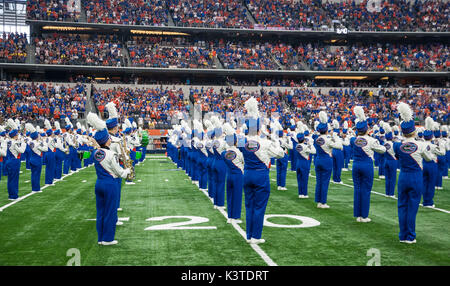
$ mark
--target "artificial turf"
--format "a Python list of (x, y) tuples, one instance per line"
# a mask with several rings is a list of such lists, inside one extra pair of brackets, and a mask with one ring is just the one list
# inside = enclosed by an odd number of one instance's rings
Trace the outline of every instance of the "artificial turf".
[[(84, 266), (94, 265), (211, 266), (264, 266), (268, 263), (248, 244), (240, 232), (230, 224), (221, 212), (214, 208), (209, 198), (192, 183), (187, 175), (169, 160), (158, 156), (147, 156), (147, 160), (136, 167), (136, 185), (122, 185), (121, 206), (124, 210), (118, 213), (124, 224), (116, 227), (116, 238), (120, 243), (112, 246), (98, 246), (94, 219), (96, 215), (94, 189), (96, 177), (95, 170), (92, 166), (66, 177), (61, 181), (6, 208), (0, 214), (0, 265), (66, 265), (71, 262), (73, 248), (80, 252), (79, 263)], [(416, 227), (417, 243), (411, 245), (399, 243), (398, 235), (397, 200), (384, 196), (384, 180), (375, 177), (369, 217), (373, 220), (369, 223), (358, 223), (353, 216), (353, 191), (350, 171), (342, 172), (342, 180), (346, 185), (330, 184), (328, 199), (329, 209), (318, 209), (314, 200), (315, 175), (313, 164), (309, 184), (309, 199), (298, 199), (296, 173), (288, 170), (287, 181), (287, 191), (278, 191), (276, 185), (276, 171), (273, 166), (270, 174), (272, 190), (265, 215), (291, 215), (308, 217), (321, 222), (318, 226), (303, 228), (264, 227), (263, 236), (266, 242), (258, 246), (278, 266), (332, 266), (365, 266), (372, 257), (370, 253), (375, 249), (379, 254), (379, 264), (385, 266), (421, 265), (425, 266), (450, 265), (449, 230), (450, 222), (450, 180), (444, 180), (444, 190), (436, 190), (435, 205), (444, 211), (419, 207)], [(158, 221), (149, 219), (164, 216), (192, 216), (206, 218), (206, 222), (188, 225), (192, 227), (216, 227), (204, 229), (145, 230), (150, 227), (176, 222), (186, 222), (187, 218), (170, 218)], [(19, 197), (31, 192), (30, 172), (22, 163)], [(290, 217), (277, 216), (267, 220), (279, 225), (300, 225), (300, 221)], [(0, 184), (0, 208), (8, 204), (6, 188), (6, 177), (2, 177)], [(245, 232), (245, 208), (242, 204), (242, 223), (237, 226)], [(43, 166), (42, 185), (45, 171)]]

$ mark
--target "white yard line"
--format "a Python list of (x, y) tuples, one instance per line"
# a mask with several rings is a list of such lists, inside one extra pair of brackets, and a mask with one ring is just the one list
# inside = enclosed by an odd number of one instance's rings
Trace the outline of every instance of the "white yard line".
[[(261, 248), (259, 245), (250, 243), (249, 244), (262, 259), (266, 262), (268, 266), (278, 266)], [(241, 228), (239, 224), (238, 224), (234, 222), (231, 224), (236, 231), (246, 240), (247, 236), (246, 237), (246, 232)], [(227, 219), (228, 219), (227, 212), (223, 209), (218, 209), (221, 214)], [(207, 192), (207, 191), (200, 190), (212, 201), (213, 201), (209, 196)]]
[[(256, 244), (248, 243), (259, 256), (266, 262), (268, 266), (278, 266), (261, 248), (260, 246)], [(247, 241), (247, 239), (246, 232), (241, 228), (239, 224), (238, 224), (234, 222), (231, 224), (236, 231)], [(228, 217), (227, 212), (223, 209), (218, 209), (221, 214), (227, 219), (228, 219)], [(210, 198), (207, 191), (201, 190), (202, 193), (212, 202), (214, 200)]]
[[(1, 207), (0, 208), (0, 212), (1, 212), (5, 209), (31, 196), (32, 195), (36, 194), (38, 192), (31, 192), (27, 194), (18, 198), (15, 200)], [(80, 171), (88, 167), (82, 167), (75, 172), (67, 174), (61, 177), (61, 180), (76, 173), (78, 173), (78, 171)], [(42, 187), (41, 186), (41, 191), (45, 189), (52, 185), (46, 185)], [(54, 184), (55, 184), (60, 181), (56, 181), (58, 182), (54, 182)], [(93, 166), (92, 164), (91, 166)]]

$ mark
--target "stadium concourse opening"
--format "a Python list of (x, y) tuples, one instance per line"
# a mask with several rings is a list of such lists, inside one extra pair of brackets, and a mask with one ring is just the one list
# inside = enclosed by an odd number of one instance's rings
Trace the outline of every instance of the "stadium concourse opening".
[[(0, 1), (3, 32), (0, 38), (0, 261), (0, 265), (47, 266), (79, 265), (86, 266), (264, 266), (449, 266), (450, 185), (449, 92), (450, 50), (449, 1), (363, 0), (304, 1), (270, 0), (114, 1), (110, 0), (14, 1)], [(191, 269), (183, 268), (169, 278), (178, 281), (203, 277)], [(245, 277), (217, 272), (204, 274), (210, 281), (230, 277)]]

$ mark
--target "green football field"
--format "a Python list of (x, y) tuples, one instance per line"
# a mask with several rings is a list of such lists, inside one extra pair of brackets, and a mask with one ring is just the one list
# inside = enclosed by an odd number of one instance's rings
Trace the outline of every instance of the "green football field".
[[(273, 165), (270, 175), (272, 189), (266, 213), (267, 218), (263, 231), (264, 244), (254, 245), (248, 244), (245, 239), (245, 210), (242, 206), (242, 224), (227, 224), (226, 210), (214, 209), (211, 200), (191, 182), (187, 174), (162, 155), (149, 155), (145, 161), (136, 167), (136, 185), (122, 185), (121, 211), (118, 218), (124, 223), (116, 229), (117, 246), (98, 246), (95, 222), (96, 213), (94, 188), (96, 179), (94, 166), (88, 167), (66, 177), (55, 185), (44, 188), (42, 193), (31, 194), (30, 171), (22, 164), (19, 196), (23, 199), (12, 204), (7, 198), (6, 177), (0, 179), (0, 266), (13, 265), (53, 265), (57, 266), (72, 265), (132, 266), (137, 265), (166, 266), (265, 266), (269, 265), (288, 266), (360, 266), (371, 265), (394, 266), (427, 266), (450, 265), (450, 180), (444, 180), (444, 190), (437, 190), (435, 196), (436, 209), (419, 207), (416, 227), (417, 243), (411, 245), (400, 243), (398, 237), (397, 199), (384, 196), (384, 180), (375, 178), (371, 200), (370, 223), (358, 223), (353, 216), (353, 191), (350, 171), (341, 173), (344, 185), (331, 183), (328, 195), (329, 209), (318, 209), (314, 200), (315, 177), (313, 165), (309, 185), (309, 199), (298, 199), (296, 173), (288, 170), (287, 191), (278, 191), (275, 182), (276, 170)], [(44, 166), (41, 178), (44, 185)]]

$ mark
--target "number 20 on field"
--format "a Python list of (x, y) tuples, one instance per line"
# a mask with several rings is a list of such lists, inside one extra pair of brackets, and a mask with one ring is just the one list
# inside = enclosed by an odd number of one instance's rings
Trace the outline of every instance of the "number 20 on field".
[[(163, 221), (169, 219), (187, 219), (187, 221), (171, 223), (156, 225), (145, 228), (145, 230), (173, 230), (214, 229), (218, 228), (215, 226), (192, 226), (194, 225), (208, 222), (210, 220), (208, 218), (196, 216), (160, 216), (146, 219), (146, 221)], [(308, 217), (294, 215), (282, 214), (274, 214), (270, 215), (266, 215), (264, 219), (264, 226), (270, 227), (287, 228), (303, 228), (314, 227), (320, 225), (320, 222), (312, 218)], [(288, 218), (300, 221), (300, 224), (287, 225), (283, 225), (270, 222), (269, 223), (269, 219), (277, 217)]]

